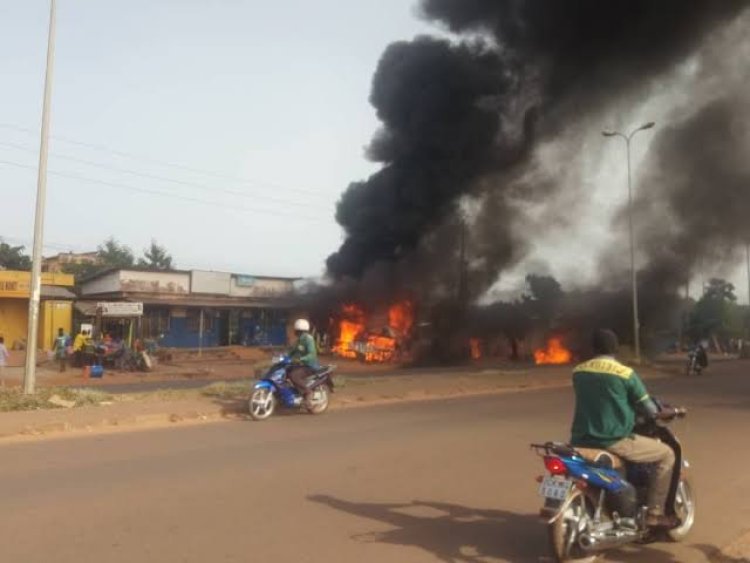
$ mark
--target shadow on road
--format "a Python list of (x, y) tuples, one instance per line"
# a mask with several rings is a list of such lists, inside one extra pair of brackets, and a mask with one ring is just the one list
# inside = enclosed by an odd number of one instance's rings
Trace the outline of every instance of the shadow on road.
[[(311, 495), (308, 499), (346, 513), (381, 522), (394, 528), (390, 530), (359, 534), (352, 537), (355, 541), (367, 543), (372, 542), (419, 548), (433, 554), (437, 560), (449, 563), (481, 563), (495, 559), (517, 562), (550, 562), (545, 528), (536, 515), (526, 515), (491, 509), (476, 509), (448, 503), (421, 501), (416, 500), (408, 503), (380, 503), (352, 502), (325, 495)], [(667, 551), (669, 544), (658, 543), (650, 545), (637, 545), (604, 554), (607, 561), (626, 563), (644, 562), (655, 563), (685, 563), (685, 548), (694, 553), (704, 555), (706, 559), (692, 558), (688, 560), (706, 560), (718, 563), (750, 563), (747, 558), (733, 558), (722, 555), (716, 547), (708, 545), (685, 546), (679, 556)]]
[(499, 510), (474, 509), (447, 503), (416, 501), (408, 503), (360, 503), (347, 501), (324, 495), (313, 495), (308, 499), (347, 513), (381, 522), (393, 526), (393, 530), (357, 535), (352, 538), (361, 542), (376, 542), (394, 545), (420, 548), (433, 554), (438, 560), (450, 563), (478, 563), (488, 558), (497, 558), (515, 562), (526, 561), (539, 561), (541, 556), (546, 555), (546, 534), (536, 515), (522, 515)]

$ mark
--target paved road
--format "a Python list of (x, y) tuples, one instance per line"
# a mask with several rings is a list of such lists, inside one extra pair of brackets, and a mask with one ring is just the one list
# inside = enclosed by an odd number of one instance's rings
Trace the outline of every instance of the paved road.
[[(299, 415), (281, 416), (264, 423), (235, 422), (2, 446), (0, 477), (2, 561), (30, 563), (107, 562), (385, 562), (533, 562), (546, 560), (545, 534), (535, 515), (539, 505), (534, 479), (542, 465), (526, 447), (532, 441), (566, 437), (571, 405), (570, 390), (549, 390), (518, 394), (338, 411), (319, 418)], [(699, 520), (690, 543), (678, 546), (654, 545), (613, 553), (608, 561), (690, 562), (707, 560), (704, 552), (727, 543), (750, 522), (750, 477), (746, 431), (750, 416), (750, 377), (742, 377), (746, 364), (735, 363), (718, 369), (736, 373), (689, 380), (665, 380), (652, 383), (653, 391), (692, 408), (689, 420), (677, 423), (693, 465), (700, 505)]]

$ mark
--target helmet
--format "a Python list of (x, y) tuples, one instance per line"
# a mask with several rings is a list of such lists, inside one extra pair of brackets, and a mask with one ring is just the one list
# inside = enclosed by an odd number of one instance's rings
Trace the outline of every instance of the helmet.
[(308, 320), (304, 319), (297, 319), (294, 324), (294, 330), (296, 331), (309, 332), (310, 329), (310, 325)]

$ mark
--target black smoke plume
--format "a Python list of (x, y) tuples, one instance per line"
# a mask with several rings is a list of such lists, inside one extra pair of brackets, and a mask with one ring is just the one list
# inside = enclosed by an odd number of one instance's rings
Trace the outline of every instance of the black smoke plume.
[[(518, 181), (532, 162), (533, 141), (552, 138), (564, 132), (566, 124), (616, 104), (623, 97), (646, 88), (663, 73), (692, 54), (717, 26), (734, 18), (748, 2), (739, 0), (626, 0), (561, 2), (557, 0), (425, 0), (420, 7), (425, 16), (468, 38), (461, 41), (423, 37), (387, 47), (373, 79), (371, 101), (383, 125), (369, 147), (369, 156), (383, 167), (367, 180), (351, 184), (339, 203), (336, 217), (346, 233), (342, 247), (327, 260), (328, 273), (336, 280), (365, 278), (372, 268), (396, 268), (400, 274), (390, 277), (390, 284), (408, 285), (409, 268), (403, 269), (404, 261), (437, 261), (436, 270), (446, 267), (454, 273), (460, 236), (435, 250), (420, 247), (444, 225), (458, 222), (469, 227), (467, 239), (483, 272), (483, 289), (524, 251), (525, 232), (514, 216), (529, 187)], [(466, 197), (479, 203), (477, 211), (468, 213), (460, 204)]]

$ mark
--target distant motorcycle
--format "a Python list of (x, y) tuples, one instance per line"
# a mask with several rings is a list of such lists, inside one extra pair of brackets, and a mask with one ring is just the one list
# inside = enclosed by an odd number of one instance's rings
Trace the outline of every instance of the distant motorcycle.
[(304, 404), (303, 398), (287, 376), (289, 370), (293, 365), (292, 360), (286, 355), (274, 358), (270, 367), (262, 378), (254, 385), (249, 401), (249, 413), (254, 420), (264, 420), (272, 416), (278, 404), (286, 408), (305, 408), (312, 414), (321, 414), (326, 411), (329, 405), (329, 394), (335, 390), (332, 376), (335, 366), (324, 366), (312, 373), (307, 379), (307, 387), (312, 391), (308, 403)]
[(686, 376), (700, 375), (702, 371), (708, 364), (708, 360), (706, 352), (703, 346), (697, 345), (688, 352), (688, 356), (686, 368)]
[[(565, 444), (549, 442), (531, 445), (543, 458), (547, 474), (541, 478), (540, 494), (545, 499), (541, 514), (547, 521), (550, 545), (556, 562), (577, 561), (593, 561), (598, 552), (630, 544), (636, 544), (653, 538), (653, 531), (646, 526), (646, 499), (650, 474), (653, 470), (653, 464), (630, 464), (608, 451), (574, 448)], [(667, 539), (676, 542), (682, 541), (692, 529), (695, 519), (695, 497), (687, 475), (688, 463), (683, 456), (682, 446), (670, 429), (656, 421), (640, 419), (634, 433), (658, 439), (672, 448), (675, 454), (675, 464), (666, 507), (667, 514), (676, 516), (681, 522), (679, 527), (666, 532)], [(674, 409), (672, 417), (677, 418), (686, 416), (685, 409)]]

